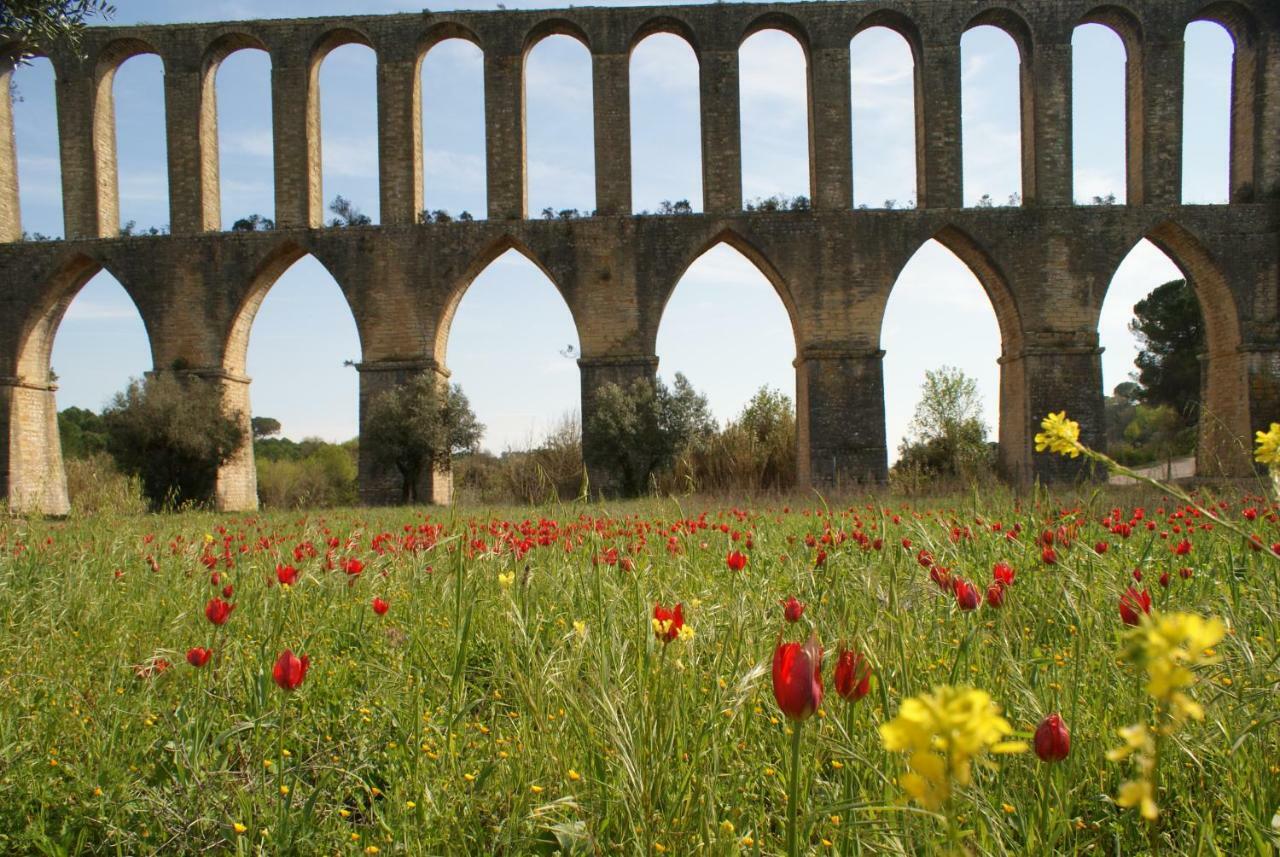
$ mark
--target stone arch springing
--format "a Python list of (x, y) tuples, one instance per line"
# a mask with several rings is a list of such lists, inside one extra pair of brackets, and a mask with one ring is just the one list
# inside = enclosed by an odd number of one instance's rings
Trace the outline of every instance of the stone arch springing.
[[(1027, 432), (1028, 410), (1025, 368), (1022, 363), (1025, 349), (1022, 316), (1015, 295), (1003, 270), (977, 239), (956, 225), (949, 224), (936, 231), (906, 259), (889, 289), (884, 292), (875, 311), (882, 348), (888, 308), (893, 293), (913, 262), (932, 244), (945, 249), (976, 281), (985, 295), (1000, 342), (997, 359), (998, 371), (996, 414), (996, 429), (999, 446), (999, 465), (1006, 478), (1019, 480), (1030, 466)], [(951, 264), (939, 258), (939, 264)], [(952, 265), (954, 274), (960, 270)]]
[[(525, 113), (522, 118), (526, 153), (525, 190), (529, 218), (555, 217), (562, 213), (592, 216), (597, 204), (595, 186), (596, 179), (592, 57), (590, 40), (579, 25), (569, 19), (553, 18), (538, 22), (525, 36), (521, 75)], [(547, 56), (558, 57), (558, 68), (550, 77)], [(566, 84), (565, 74), (574, 82)]]
[(1002, 178), (1009, 186), (994, 186), (989, 189), (973, 180), (975, 173), (996, 168), (996, 162), (1009, 160), (1005, 148), (992, 145), (999, 135), (991, 128), (982, 133), (987, 142), (982, 146), (966, 145), (971, 136), (970, 126), (989, 110), (976, 99), (970, 74), (962, 74), (962, 149), (964, 158), (963, 181), (966, 205), (1021, 203), (1022, 198), (1035, 190), (1034, 103), (1035, 88), (1032, 77), (1033, 39), (1030, 27), (1022, 17), (1010, 9), (997, 7), (985, 10), (970, 20), (964, 29), (961, 40), (962, 60), (967, 49), (985, 41), (987, 50), (1005, 54), (1007, 49), (999, 45), (1001, 39), (982, 32), (982, 28), (989, 28), (1002, 34), (1013, 47), (1018, 66), (1014, 79), (1018, 88), (1012, 100), (1019, 106), (1015, 113), (1018, 123), (1017, 142), (1012, 147), (1021, 165), (1016, 173)]
[[(811, 203), (816, 194), (815, 154), (814, 149), (812, 66), (809, 35), (801, 23), (791, 16), (780, 13), (768, 13), (755, 19), (744, 30), (738, 46), (739, 61), (740, 138), (742, 171), (742, 192), (744, 208), (757, 198), (805, 196)], [(755, 56), (768, 51), (789, 55), (768, 59)], [(772, 90), (756, 91), (765, 79), (771, 81)], [(797, 59), (802, 65), (798, 72), (793, 66)], [(802, 119), (794, 114), (797, 109), (804, 111)]]
[[(1087, 25), (1103, 26), (1120, 39), (1124, 55), (1124, 114), (1125, 178), (1123, 202), (1131, 203), (1142, 199), (1143, 161), (1143, 130), (1146, 125), (1143, 77), (1144, 56), (1143, 51), (1144, 36), (1141, 21), (1128, 9), (1119, 5), (1106, 4), (1093, 8), (1078, 21), (1076, 31)], [(1074, 183), (1077, 202), (1086, 201), (1081, 194), (1080, 182)], [(1073, 128), (1078, 136), (1080, 125), (1073, 112)], [(1121, 201), (1120, 193), (1116, 200)]]
[[(266, 119), (268, 131), (266, 156), (274, 161), (271, 144), (273, 128), (270, 89), (270, 49), (257, 37), (248, 33), (234, 31), (222, 34), (209, 45), (201, 62), (199, 125), (198, 132), (202, 201), (201, 221), (205, 229), (230, 228), (230, 222), (223, 223), (224, 196), (222, 156), (223, 152), (222, 127), (219, 122), (218, 76), (228, 58), (243, 51), (260, 52), (266, 56), (268, 64)], [(254, 206), (255, 211), (230, 211), (228, 220), (233, 221), (238, 215), (256, 213), (274, 219), (274, 198), (268, 193), (264, 200)], [(271, 189), (274, 181), (272, 176), (260, 186)]]
[(435, 369), (462, 387), (480, 421), (486, 426), (483, 447), (490, 452), (533, 448), (577, 417), (582, 397), (577, 359), (582, 355), (578, 318), (559, 280), (530, 246), (508, 234), (486, 245), (455, 278), (439, 312), (432, 352)]
[[(630, 137), (632, 172), (632, 211), (663, 213), (662, 202), (674, 203), (682, 213), (687, 213), (679, 204), (682, 200), (688, 203), (688, 211), (699, 212), (703, 206), (700, 97), (700, 63), (697, 50), (677, 23), (654, 19), (638, 32), (629, 49)], [(682, 79), (678, 83), (672, 80), (674, 68)]]
[[(484, 48), (478, 35), (470, 29), (455, 22), (442, 22), (427, 30), (417, 49), (417, 66), (413, 78), (415, 107), (420, 114), (413, 123), (415, 157), (421, 161), (416, 173), (422, 176), (424, 209), (428, 212), (445, 211), (455, 218), (464, 211), (473, 217), (483, 218), (487, 209), (485, 146)], [(438, 65), (445, 84), (437, 90), (432, 80)], [(463, 140), (471, 144), (449, 148), (453, 142)], [(455, 103), (446, 102), (442, 97), (446, 90)], [(474, 78), (466, 67), (475, 61)], [(460, 97), (464, 87), (469, 95), (479, 95), (473, 98)], [(461, 181), (462, 177), (473, 179), (478, 173), (478, 181)], [(465, 112), (475, 110), (474, 116)]]
[(120, 230), (120, 198), (118, 152), (118, 131), (115, 115), (114, 83), (120, 67), (129, 60), (137, 56), (152, 55), (159, 57), (163, 67), (163, 57), (154, 46), (136, 37), (128, 37), (114, 40), (105, 45), (96, 59), (94, 77), (94, 113), (92, 127), (92, 143), (96, 184), (98, 237), (116, 237)]
[[(919, 104), (919, 37), (910, 21), (895, 14), (870, 16), (862, 22), (850, 42), (854, 206), (863, 208), (914, 207), (919, 182), (922, 149)], [(901, 185), (895, 179), (904, 176)]]
[[(1146, 230), (1134, 244), (1144, 238), (1168, 258), (1192, 287), (1198, 302), (1205, 332), (1205, 350), (1201, 358), (1200, 414), (1197, 447), (1197, 471), (1203, 475), (1247, 475), (1252, 472), (1250, 461), (1251, 421), (1247, 368), (1241, 349), (1242, 339), (1238, 302), (1220, 267), (1206, 248), (1188, 229), (1172, 221), (1163, 221)], [(1098, 305), (1099, 314), (1106, 297)]]
[[(324, 32), (312, 43), (308, 62), (306, 158), (314, 196), (312, 208), (313, 227), (324, 225), (326, 206), (330, 203), (325, 186), (326, 162), (323, 139), (326, 135), (323, 129), (325, 112), (322, 108), (322, 73), (325, 62), (335, 50), (349, 46), (366, 47), (373, 55), (373, 64), (370, 72), (369, 97), (358, 108), (369, 114), (363, 122), (356, 118), (355, 125), (374, 129), (375, 139), (373, 146), (356, 145), (361, 151), (352, 153), (359, 173), (350, 178), (368, 195), (353, 194), (347, 189), (350, 200), (376, 224), (379, 220), (380, 193), (378, 185), (376, 91), (376, 68), (378, 57), (375, 45), (366, 33), (350, 27), (339, 27)], [(374, 160), (371, 169), (360, 167), (357, 162), (371, 153)], [(331, 140), (330, 153), (335, 148)], [(340, 194), (345, 188), (335, 188)]]

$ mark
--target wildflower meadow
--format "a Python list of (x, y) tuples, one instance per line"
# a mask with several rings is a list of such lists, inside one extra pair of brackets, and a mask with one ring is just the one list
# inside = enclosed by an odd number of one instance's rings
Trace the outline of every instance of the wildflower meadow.
[[(687, 498), (485, 511), (447, 508), (0, 521), (0, 852), (16, 854), (1273, 854), (1280, 840), (1280, 510), (1263, 480), (1252, 489), (1174, 497), (1151, 490), (990, 493), (908, 504), (887, 496), (716, 504)], [(1080, 452), (1066, 419), (1045, 425), (1044, 454)]]

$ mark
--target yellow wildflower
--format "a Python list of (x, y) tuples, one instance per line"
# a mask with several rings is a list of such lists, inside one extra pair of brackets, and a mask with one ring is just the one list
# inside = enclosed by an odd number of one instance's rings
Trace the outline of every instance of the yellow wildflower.
[(241, 835), (247, 831), (247, 827), (243, 824), (238, 822), (233, 823), (233, 828), (236, 834)]
[(1126, 808), (1138, 806), (1143, 817), (1149, 821), (1153, 821), (1158, 818), (1159, 810), (1154, 798), (1154, 789), (1151, 781), (1147, 777), (1122, 783), (1116, 802), (1118, 806)]
[(1215, 662), (1212, 648), (1224, 638), (1225, 628), (1220, 619), (1207, 619), (1191, 613), (1173, 613), (1144, 617), (1144, 622), (1127, 633), (1125, 640), (1125, 652), (1128, 659), (1145, 667), (1148, 676), (1147, 691), (1157, 701), (1166, 706), (1176, 722), (1187, 718), (1203, 720), (1204, 709), (1183, 692), (1194, 685), (1196, 679), (1189, 667)]
[(951, 796), (952, 784), (968, 785), (971, 779), (972, 761), (986, 751), (999, 754), (1023, 752), (1028, 748), (1024, 742), (1002, 740), (1014, 730), (1000, 714), (1000, 709), (986, 692), (972, 688), (940, 686), (931, 694), (924, 694), (904, 700), (896, 717), (879, 728), (885, 750), (908, 752), (908, 771), (898, 781), (908, 795), (927, 809), (936, 811)]
[(695, 632), (691, 626), (686, 624), (682, 626), (678, 634), (680, 640), (687, 642), (695, 636)]
[(509, 588), (513, 585), (515, 577), (513, 570), (512, 572), (502, 573), (498, 573), (498, 581), (502, 588)]
[(584, 639), (587, 633), (587, 629), (585, 621), (579, 620), (574, 620), (573, 624), (574, 632), (580, 639)]
[(1255, 461), (1271, 466), (1280, 466), (1280, 423), (1272, 422), (1267, 432), (1256, 431), (1256, 440), (1257, 448), (1255, 452)]
[(1075, 421), (1066, 418), (1064, 410), (1055, 414), (1051, 412), (1041, 423), (1042, 432), (1035, 435), (1035, 448), (1037, 452), (1049, 451), (1075, 458), (1079, 456), (1082, 446), (1079, 441), (1079, 424)]

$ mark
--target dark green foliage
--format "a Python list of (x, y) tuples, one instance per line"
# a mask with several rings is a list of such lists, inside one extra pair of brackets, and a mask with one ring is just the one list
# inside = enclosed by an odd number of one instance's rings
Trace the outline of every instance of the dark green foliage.
[(899, 458), (891, 474), (902, 489), (910, 491), (928, 487), (938, 480), (955, 479), (971, 482), (989, 473), (994, 461), (992, 445), (987, 442), (987, 428), (981, 418), (982, 405), (975, 382), (958, 369), (944, 366), (939, 369), (927, 371), (921, 397), (910, 427), (910, 435), (899, 447)]
[(594, 445), (592, 456), (609, 472), (617, 475), (621, 492), (626, 496), (636, 496), (644, 492), (655, 475), (670, 468), (679, 452), (713, 435), (716, 428), (705, 397), (695, 391), (684, 375), (677, 373), (671, 390), (660, 380), (637, 379), (625, 388), (613, 383), (606, 385), (598, 391), (589, 429)]
[(144, 495), (153, 509), (206, 503), (213, 498), (218, 467), (227, 462), (247, 440), (238, 415), (224, 412), (217, 384), (196, 377), (165, 373), (150, 376), (144, 381), (133, 380), (125, 391), (117, 394), (102, 416), (108, 437), (107, 449), (123, 473), (140, 476)]
[(236, 232), (246, 232), (269, 231), (275, 229), (275, 224), (273, 219), (254, 213), (245, 218), (237, 219), (231, 227), (231, 231)]
[(796, 423), (794, 407), (789, 397), (768, 387), (762, 387), (744, 407), (737, 419), (729, 422), (721, 431), (701, 435), (679, 453), (669, 488), (673, 490), (695, 490), (705, 492), (761, 491), (784, 491), (794, 486), (796, 474)]
[(326, 225), (333, 228), (357, 227), (372, 225), (372, 219), (363, 213), (350, 201), (338, 194), (329, 205), (329, 211), (335, 215)]
[(402, 478), (402, 501), (412, 503), (418, 500), (417, 489), (421, 478), (432, 469), (449, 470), (452, 455), (476, 450), (485, 427), (477, 421), (459, 385), (444, 385), (432, 371), (417, 375), (404, 384), (376, 395), (368, 405), (361, 442), (368, 451), (376, 467), (394, 469)]
[(357, 477), (358, 443), (354, 440), (338, 445), (314, 438), (297, 442), (287, 439), (272, 438), (256, 441), (255, 446), (259, 501), (267, 508), (312, 508), (354, 505), (358, 500)]
[(70, 407), (58, 413), (58, 424), (62, 453), (65, 460), (77, 460), (90, 457), (106, 450), (108, 438), (106, 425), (103, 417), (86, 409), (75, 407)]
[(266, 417), (252, 417), (251, 422), (252, 435), (255, 441), (278, 434), (281, 430), (281, 424), (277, 419)]
[(5, 0), (0, 7), (0, 41), (14, 41), (20, 45), (19, 62), (24, 61), (33, 56), (33, 49), (46, 51), (59, 46), (78, 51), (87, 19), (97, 16), (108, 18), (114, 14), (116, 8), (104, 0)]
[(1135, 362), (1138, 369), (1139, 397), (1144, 404), (1155, 406), (1168, 405), (1189, 424), (1195, 423), (1198, 417), (1200, 390), (1200, 356), (1205, 347), (1203, 323), (1198, 302), (1192, 289), (1184, 279), (1163, 284), (1134, 306), (1135, 317), (1130, 324), (1130, 331), (1137, 336), (1142, 348)]

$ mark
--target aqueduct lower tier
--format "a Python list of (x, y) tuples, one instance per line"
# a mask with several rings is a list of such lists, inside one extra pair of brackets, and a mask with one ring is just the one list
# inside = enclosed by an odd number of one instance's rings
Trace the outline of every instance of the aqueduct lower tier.
[[(257, 307), (278, 275), (308, 252), (330, 271), (350, 304), (361, 339), (360, 401), (424, 368), (446, 373), (444, 358), (450, 318), (471, 280), (493, 259), (512, 247), (530, 257), (560, 289), (579, 331), (583, 422), (588, 425), (595, 392), (606, 382), (653, 376), (657, 363), (655, 346), (662, 309), (688, 266), (709, 247), (724, 241), (754, 261), (777, 288), (790, 315), (796, 339), (800, 478), (815, 486), (883, 481), (887, 466), (880, 330), (887, 299), (903, 267), (923, 242), (935, 237), (973, 268), (993, 303), (1002, 335), (999, 453), (1005, 470), (1017, 480), (1072, 476), (1068, 462), (1032, 452), (1036, 423), (1047, 411), (1065, 409), (1081, 422), (1086, 441), (1098, 442), (1102, 429), (1102, 381), (1097, 326), (1105, 291), (1123, 257), (1145, 236), (1183, 268), (1198, 294), (1209, 334), (1201, 390), (1206, 409), (1198, 458), (1205, 472), (1248, 473), (1250, 428), (1280, 419), (1280, 343), (1276, 321), (1280, 258), (1280, 205), (1227, 206), (747, 213), (730, 216), (602, 217), (567, 221), (509, 221), (90, 240), (0, 246), (0, 385), (0, 429), (9, 439), (0, 449), (0, 477), (12, 507), (57, 512), (68, 508), (48, 365), (53, 336), (63, 312), (84, 282), (103, 267), (113, 273), (136, 303), (148, 333), (156, 369), (190, 372), (220, 380), (229, 405), (248, 415), (249, 380), (244, 373), (249, 330)], [(253, 460), (247, 454), (223, 468), (218, 501), (226, 509), (252, 508), (257, 502)], [(395, 500), (400, 491), (361, 462), (361, 497), (370, 502)], [(447, 497), (447, 484), (435, 484), (420, 496)], [(595, 470), (593, 485), (608, 485), (608, 474)], [(589, 431), (583, 441), (590, 466), (593, 446)]]
[[(186, 372), (217, 379), (228, 406), (249, 417), (245, 355), (252, 318), (272, 282), (307, 252), (328, 267), (351, 305), (361, 340), (360, 401), (424, 369), (444, 374), (449, 320), (469, 282), (497, 255), (514, 247), (539, 265), (565, 297), (580, 336), (584, 425), (602, 384), (654, 375), (657, 326), (668, 297), (690, 262), (719, 241), (735, 246), (767, 274), (788, 309), (796, 339), (799, 479), (815, 486), (881, 481), (887, 473), (880, 326), (890, 290), (908, 259), (930, 237), (944, 243), (976, 273), (993, 304), (1002, 336), (999, 456), (1015, 480), (1071, 477), (1071, 462), (1032, 454), (1032, 437), (1044, 412), (1064, 409), (1080, 421), (1086, 442), (1101, 440), (1103, 408), (1097, 325), (1103, 299), (1120, 260), (1144, 237), (1163, 249), (1193, 283), (1206, 323), (1199, 466), (1205, 473), (1248, 474), (1250, 432), (1280, 415), (1280, 6), (1271, 0), (868, 0), (864, 1), (443, 13), (90, 29), (82, 57), (54, 54), (66, 241), (22, 243), (9, 99), (0, 98), (0, 491), (13, 509), (62, 513), (68, 508), (49, 359), (57, 323), (79, 288), (101, 268), (109, 269), (135, 301), (149, 336), (156, 371)], [(699, 58), (704, 215), (632, 217), (628, 56), (640, 38), (661, 30), (683, 36)], [(592, 52), (597, 216), (565, 221), (527, 220), (523, 65), (530, 47), (554, 32), (575, 36)], [(742, 212), (738, 47), (762, 28), (780, 28), (798, 39), (807, 59), (812, 212)], [(432, 44), (451, 37), (470, 39), (484, 52), (488, 218), (468, 223), (416, 224), (422, 201), (420, 63)], [(853, 211), (849, 39), (872, 25), (890, 27), (906, 38), (915, 62), (917, 211)], [(959, 37), (981, 23), (1010, 33), (1021, 53), (1022, 207), (963, 209)], [(322, 229), (318, 67), (329, 50), (352, 41), (376, 53), (381, 227)], [(218, 65), (231, 51), (262, 48), (271, 54), (276, 231), (220, 234), (215, 78)], [(1092, 21), (1113, 28), (1127, 48), (1127, 206), (1072, 205), (1071, 33)], [(138, 53), (156, 53), (164, 60), (171, 236), (120, 238), (111, 82), (120, 63)], [(1188, 21), (1217, 20), (1234, 37), (1229, 205), (1181, 206), (1182, 38)], [(254, 466), (248, 449), (221, 471), (217, 499), (224, 510), (256, 507)], [(371, 503), (399, 497), (389, 479), (361, 460), (361, 496)], [(608, 486), (588, 430), (583, 445), (594, 486)], [(8, 83), (12, 47), (0, 41), (0, 86)], [(450, 486), (442, 475), (418, 493), (444, 500)]]

